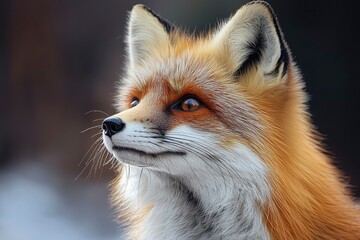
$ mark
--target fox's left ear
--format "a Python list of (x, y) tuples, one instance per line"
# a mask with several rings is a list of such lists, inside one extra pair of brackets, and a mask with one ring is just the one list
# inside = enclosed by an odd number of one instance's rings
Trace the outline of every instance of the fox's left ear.
[(273, 11), (268, 3), (261, 1), (254, 1), (241, 7), (232, 18), (219, 29), (215, 34), (212, 41), (215, 46), (223, 46), (230, 55), (235, 77), (239, 76), (250, 69), (255, 67), (265, 75), (277, 76), (281, 73), (281, 77), (285, 75), (289, 62), (290, 54), (288, 50), (278, 23)]
[(130, 14), (128, 26), (128, 34), (127, 39), (129, 60), (130, 62), (130, 66), (133, 67), (139, 64), (151, 55), (158, 48), (166, 48), (170, 44), (169, 33), (174, 30), (175, 27), (164, 19), (162, 18), (147, 7), (141, 4), (139, 4), (134, 6)]

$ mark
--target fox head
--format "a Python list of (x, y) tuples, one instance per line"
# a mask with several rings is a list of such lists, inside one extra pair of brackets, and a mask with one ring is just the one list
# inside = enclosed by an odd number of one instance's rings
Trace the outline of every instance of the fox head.
[(261, 2), (253, 2), (242, 7), (227, 21), (220, 25), (218, 29), (203, 36), (187, 35), (143, 5), (136, 5), (131, 12), (128, 28), (127, 45), (128, 54), (127, 71), (121, 83), (116, 103), (118, 113), (106, 119), (103, 125), (103, 140), (106, 147), (120, 162), (124, 164), (166, 173), (187, 179), (196, 178), (205, 184), (222, 179), (242, 179), (241, 184), (246, 189), (257, 192), (260, 197), (266, 192), (258, 186), (267, 186), (266, 176), (267, 166), (264, 158), (271, 150), (267, 136), (281, 133), (275, 132), (284, 121), (283, 114), (291, 77), (291, 57), (276, 18), (268, 4)]
[[(274, 239), (290, 239), (300, 235), (310, 239), (327, 236), (331, 239), (340, 239), (342, 226), (350, 226), (351, 219), (355, 219), (350, 210), (341, 208), (350, 205), (350, 196), (338, 178), (339, 174), (331, 165), (322, 150), (315, 131), (310, 122), (306, 104), (307, 96), (303, 89), (303, 83), (271, 7), (263, 1), (255, 1), (241, 7), (232, 17), (207, 34), (190, 35), (181, 31), (143, 5), (136, 5), (132, 10), (129, 19), (127, 41), (127, 68), (121, 82), (116, 100), (117, 113), (103, 121), (103, 141), (106, 148), (121, 164), (121, 169), (125, 168), (141, 177), (143, 172), (150, 172), (159, 179), (165, 175), (167, 180), (174, 178), (186, 186), (186, 192), (194, 193), (201, 201), (201, 209), (222, 209), (218, 203), (234, 204), (233, 198), (242, 201), (241, 207), (254, 205), (255, 212), (245, 211), (245, 216), (261, 216), (256, 211), (261, 211), (263, 216), (251, 224), (245, 218), (243, 227), (247, 225), (257, 228), (252, 233), (261, 232), (263, 218)], [(154, 196), (147, 196), (145, 205), (149, 205)], [(128, 205), (133, 204), (135, 211), (141, 208), (128, 199)], [(127, 196), (134, 196), (135, 189), (127, 190)], [(264, 235), (244, 239), (268, 239)], [(356, 230), (356, 226), (348, 231), (350, 235)], [(230, 208), (230, 215), (237, 210)]]

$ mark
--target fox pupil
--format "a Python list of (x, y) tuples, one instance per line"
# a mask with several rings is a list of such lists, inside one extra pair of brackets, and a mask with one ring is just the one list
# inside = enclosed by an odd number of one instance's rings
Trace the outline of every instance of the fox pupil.
[(182, 102), (181, 109), (184, 111), (194, 111), (198, 109), (200, 104), (199, 103), (199, 102), (194, 99), (190, 98), (191, 99), (186, 99), (186, 100)]
[(139, 100), (137, 98), (133, 98), (132, 102), (131, 102), (130, 106), (133, 107), (137, 106), (139, 104)]

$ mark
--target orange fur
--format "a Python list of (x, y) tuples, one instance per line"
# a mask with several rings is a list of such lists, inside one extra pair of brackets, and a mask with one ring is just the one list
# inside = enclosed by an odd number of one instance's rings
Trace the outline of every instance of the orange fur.
[(272, 190), (271, 199), (264, 210), (265, 221), (272, 236), (277, 239), (360, 239), (359, 211), (354, 205), (347, 189), (341, 181), (340, 173), (330, 164), (329, 158), (325, 155), (317, 138), (317, 134), (311, 125), (305, 104), (306, 99), (298, 74), (291, 68), (285, 85), (275, 87), (279, 89), (267, 89), (253, 102), (261, 112), (270, 131), (262, 133), (265, 141), (264, 148), (257, 152), (270, 167)]

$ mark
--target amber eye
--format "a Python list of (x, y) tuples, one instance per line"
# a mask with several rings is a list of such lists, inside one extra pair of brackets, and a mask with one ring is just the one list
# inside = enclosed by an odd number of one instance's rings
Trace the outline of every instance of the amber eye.
[(139, 103), (139, 99), (135, 97), (134, 97), (130, 105), (131, 108), (137, 106)]
[(197, 110), (200, 106), (200, 102), (197, 100), (193, 98), (189, 98), (185, 99), (185, 100), (181, 102), (180, 109), (184, 111), (191, 112)]

